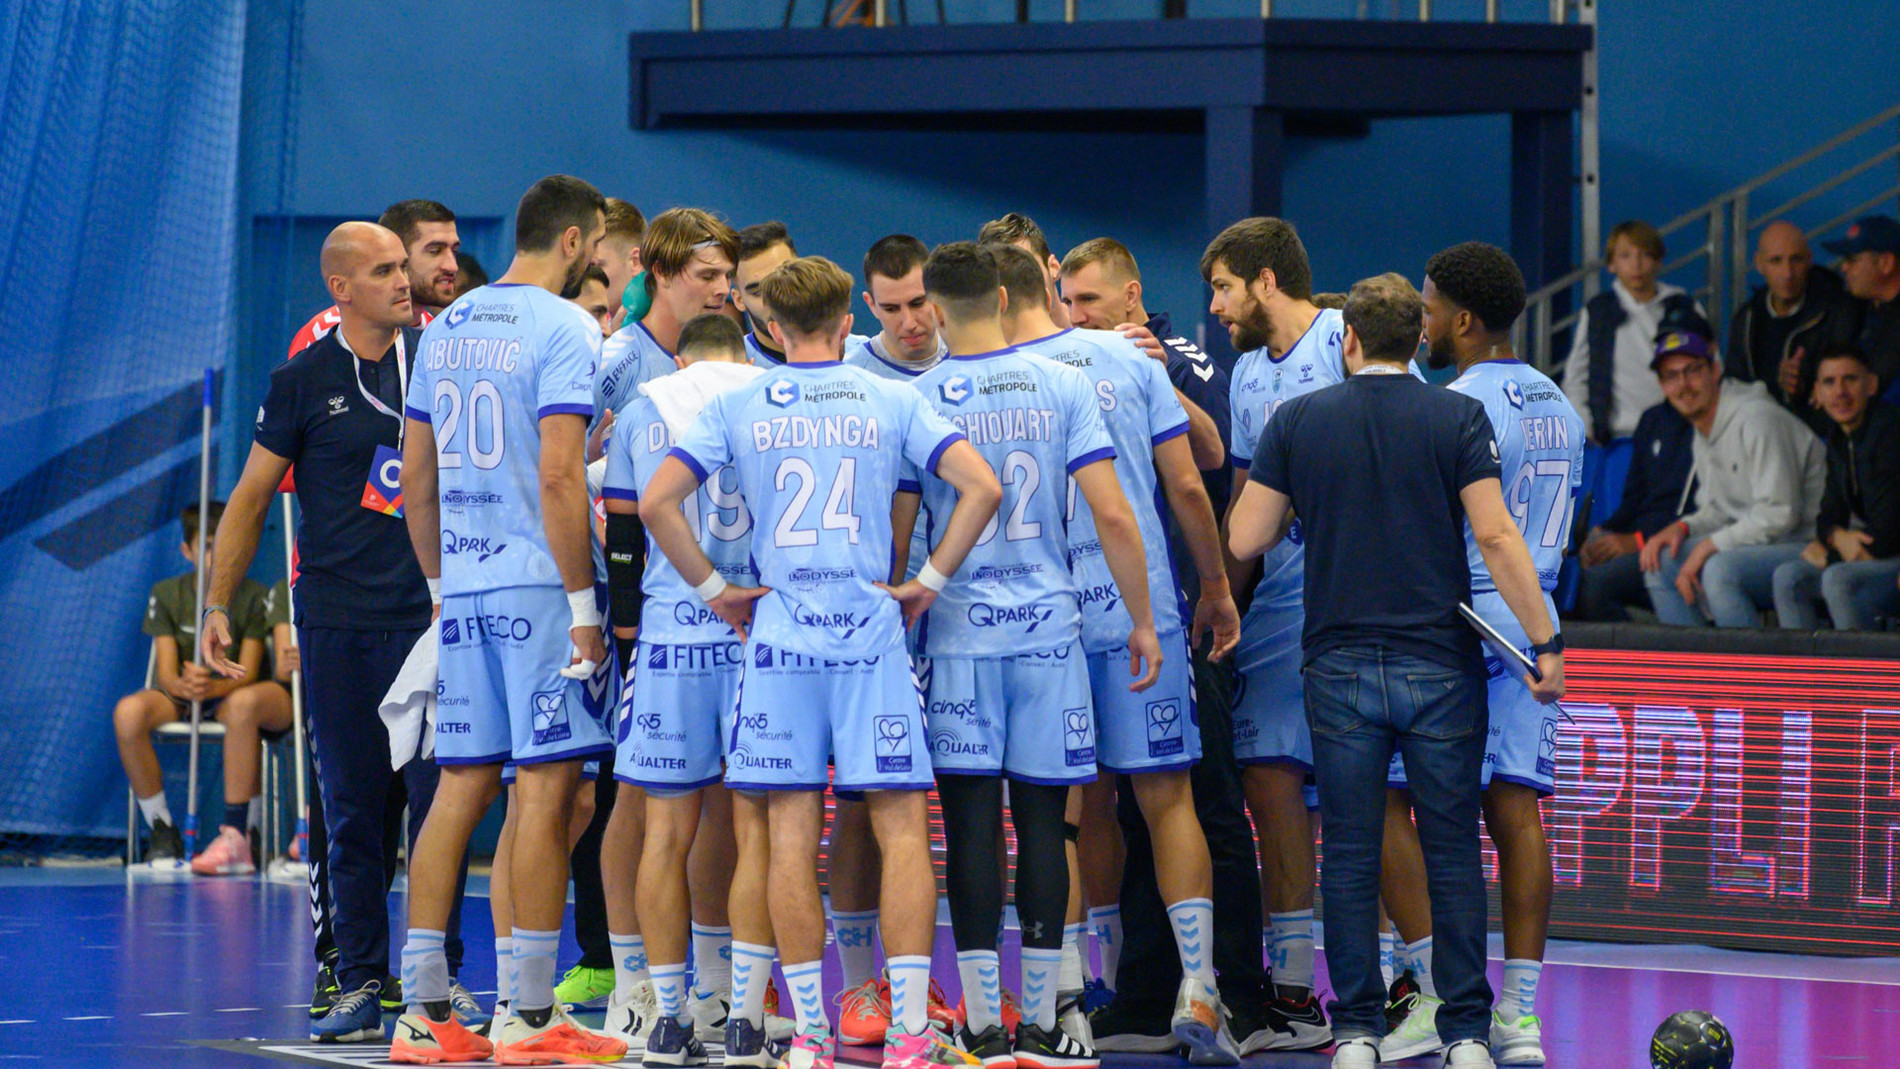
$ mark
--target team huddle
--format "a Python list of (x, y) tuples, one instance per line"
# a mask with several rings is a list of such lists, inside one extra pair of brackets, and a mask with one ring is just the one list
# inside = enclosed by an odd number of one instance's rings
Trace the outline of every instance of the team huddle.
[[(520, 201), (515, 260), (503, 276), (458, 298), (421, 331), (407, 388), (400, 483), (410, 538), (439, 609), (434, 749), (442, 780), (410, 859), (409, 924), (392, 1061), (542, 1064), (640, 1057), (650, 1065), (702, 1065), (716, 1039), (728, 1065), (830, 1069), (839, 1043), (882, 1044), (886, 1068), (1086, 1069), (1099, 1062), (1084, 997), (1088, 929), (1101, 929), (1102, 981), (1113, 987), (1111, 919), (1081, 892), (1118, 867), (1117, 776), (1149, 831), (1180, 976), (1161, 1050), (1182, 1047), (1193, 1064), (1232, 1064), (1253, 1051), (1321, 1049), (1334, 1038), (1314, 989), (1312, 747), (1301, 689), (1304, 559), (1298, 518), (1256, 568), (1227, 551), (1221, 516), (1246, 483), (1256, 444), (1282, 403), (1346, 380), (1341, 311), (1316, 306), (1304, 248), (1282, 220), (1244, 219), (1214, 238), (1201, 269), (1241, 358), (1217, 412), (1195, 403), (1170, 377), (1163, 340), (1092, 311), (1135, 271), (1126, 249), (1099, 238), (1059, 262), (1018, 215), (935, 250), (897, 234), (876, 243), (863, 270), (885, 330), (853, 334), (853, 277), (832, 262), (779, 248), (762, 264), (715, 215), (688, 208), (662, 213), (645, 234), (645, 298), (611, 337), (568, 299), (598, 255), (606, 200), (585, 181), (555, 175)], [(1471, 340), (1505, 331), (1523, 304), (1522, 277), (1497, 249), (1466, 244), (1434, 258), (1423, 297), (1430, 367), (1462, 372), (1452, 387), (1485, 403), (1509, 506), (1547, 592), (1554, 587), (1581, 472), (1583, 428), (1559, 389), (1515, 358), (1481, 359)], [(1485, 813), (1505, 878), (1506, 986), (1489, 1026), (1493, 1051), (1542, 1064), (1534, 1001), (1548, 915), (1549, 867), (1536, 801), (1554, 789), (1555, 717), (1510, 672), (1492, 672)], [(1214, 870), (1188, 773), (1202, 755), (1196, 668), (1225, 660), (1238, 668), (1232, 746), (1260, 846), (1272, 983), (1245, 1008), (1224, 1002), (1215, 969)], [(616, 978), (603, 1030), (577, 1025), (554, 997), (555, 953), (566, 894), (569, 814), (588, 763), (641, 792), (617, 804), (600, 849)], [(453, 1004), (444, 941), (463, 853), (507, 769), (511, 781), (508, 925), (497, 924), (499, 1002), (492, 1025), (477, 1029)], [(1391, 768), (1383, 900), (1397, 932), (1386, 1059), (1439, 1050), (1426, 876), (1397, 757)], [(829, 789), (839, 805), (827, 857), (865, 857), (882, 973), (850, 976), (835, 1030), (821, 974), (829, 924), (817, 877)], [(729, 955), (700, 949), (688, 855), (711, 821), (730, 822)], [(930, 975), (937, 906), (924, 799), (934, 788), (943, 808), (948, 902), (963, 1003), (949, 1006)], [(1005, 809), (1016, 835), (1020, 973), (1002, 976)], [(1516, 645), (1532, 645), (1471, 548), (1474, 608)], [(792, 1014), (778, 1016), (773, 961), (781, 964)], [(724, 999), (723, 1020), (699, 1012), (708, 991)], [(730, 288), (752, 331), (721, 312)]]

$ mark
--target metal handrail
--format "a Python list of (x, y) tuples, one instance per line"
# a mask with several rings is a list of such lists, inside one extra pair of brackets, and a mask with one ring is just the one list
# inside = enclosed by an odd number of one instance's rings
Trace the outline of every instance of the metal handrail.
[[(1886, 163), (1900, 158), (1900, 141), (1879, 149), (1764, 212), (1750, 211), (1750, 195), (1767, 185), (1900, 119), (1900, 104), (1896, 104), (1809, 149), (1679, 215), (1657, 229), (1666, 238), (1696, 223), (1706, 226), (1706, 236), (1690, 250), (1660, 267), (1658, 277), (1666, 277), (1706, 257), (1708, 265), (1705, 283), (1694, 290), (1713, 318), (1725, 316), (1747, 298), (1750, 236), (1770, 222), (1811, 203)], [(1552, 302), (1582, 285), (1587, 299), (1606, 262), (1594, 254), (1585, 263), (1527, 294), (1527, 311), (1513, 330), (1520, 353), (1537, 366), (1549, 372), (1556, 362), (1555, 337), (1578, 322), (1581, 304), (1558, 319)], [(1900, 182), (1804, 233), (1811, 239), (1826, 234), (1900, 197)]]

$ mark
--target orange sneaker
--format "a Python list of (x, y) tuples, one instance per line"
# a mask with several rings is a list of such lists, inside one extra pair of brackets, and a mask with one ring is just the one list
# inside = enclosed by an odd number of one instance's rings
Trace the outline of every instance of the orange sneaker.
[[(1001, 991), (1001, 1011), (1003, 1026), (1006, 1034), (1013, 1035), (1022, 1018), (1021, 1012), (1014, 993), (1005, 986)], [(960, 1028), (967, 1023), (967, 1000), (960, 1000), (954, 1014)]]
[(397, 1020), (389, 1056), (390, 1061), (403, 1064), (431, 1064), (485, 1061), (493, 1054), (493, 1045), (486, 1039), (472, 1032), (453, 1018), (440, 1022), (434, 1021), (425, 1014), (405, 1013)]
[(842, 992), (839, 998), (840, 1015), (838, 1040), (841, 1044), (857, 1046), (880, 1045), (884, 1043), (889, 1029), (891, 1012), (888, 987), (882, 978), (871, 978), (857, 988)]
[(208, 876), (235, 875), (248, 875), (256, 871), (249, 840), (243, 831), (230, 826), (221, 826), (217, 836), (189, 865), (195, 875)]
[(948, 1035), (954, 1035), (956, 1030), (962, 1023), (962, 1019), (956, 1008), (949, 1006), (944, 991), (933, 978), (929, 985), (927, 1015), (932, 1024)]
[(502, 1065), (560, 1065), (605, 1063), (617, 1061), (627, 1055), (626, 1041), (588, 1031), (568, 1017), (563, 1007), (557, 1003), (544, 1027), (534, 1028), (517, 1013), (511, 1013), (502, 1024), (494, 1049), (495, 1060)]

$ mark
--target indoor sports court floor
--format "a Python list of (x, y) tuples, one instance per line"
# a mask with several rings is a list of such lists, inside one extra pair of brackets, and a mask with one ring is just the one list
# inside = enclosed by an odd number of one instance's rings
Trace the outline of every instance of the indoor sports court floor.
[[(307, 903), (303, 884), (127, 875), (118, 869), (17, 869), (0, 871), (0, 1061), (54, 1066), (267, 1068), (270, 1062), (386, 1066), (384, 1045), (318, 1047), (305, 1041), (311, 974)], [(1652, 1028), (1679, 1009), (1709, 1009), (1731, 1027), (1742, 1069), (1894, 1066), (1900, 1056), (1900, 959), (1842, 959), (1728, 952), (1698, 948), (1558, 943), (1551, 946), (1541, 997), (1547, 1049), (1553, 1069), (1642, 1069)], [(464, 919), (473, 962), (462, 977), (477, 992), (492, 991), (491, 932), (486, 902), (471, 902)], [(1325, 1055), (1270, 1055), (1246, 1059), (1249, 1069), (1325, 1067)], [(1104, 1063), (1117, 1069), (1182, 1066), (1176, 1058), (1111, 1054)], [(956, 999), (954, 961), (947, 926), (941, 926), (937, 948), (938, 971)], [(1492, 982), (1499, 981), (1498, 946), (1493, 945)], [(485, 881), (472, 879), (470, 895), (485, 894)]]

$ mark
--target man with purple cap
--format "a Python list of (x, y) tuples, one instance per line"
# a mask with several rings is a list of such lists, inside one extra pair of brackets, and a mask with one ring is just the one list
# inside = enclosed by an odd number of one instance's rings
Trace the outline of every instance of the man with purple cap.
[(1826, 477), (1824, 445), (1804, 423), (1773, 400), (1761, 382), (1724, 381), (1709, 325), (1699, 316), (1685, 315), (1666, 325), (1659, 337), (1652, 365), (1668, 402), (1694, 427), (1692, 479), (1697, 483), (1697, 508), (1646, 539), (1639, 558), (1652, 604), (1661, 622), (1688, 626), (1759, 627), (1761, 611), (1773, 605), (1773, 573), (1780, 564), (1796, 559), (1812, 536)]
[(1849, 227), (1842, 240), (1823, 242), (1825, 251), (1843, 258), (1838, 266), (1849, 293), (1867, 303), (1858, 344), (1876, 375), (1883, 400), (1900, 402), (1900, 320), (1900, 251), (1900, 222), (1888, 215), (1862, 217)]

